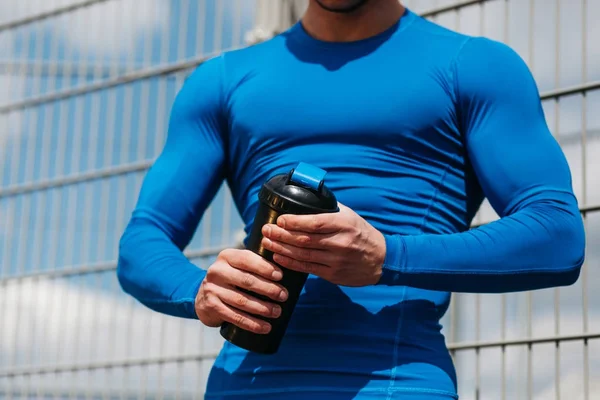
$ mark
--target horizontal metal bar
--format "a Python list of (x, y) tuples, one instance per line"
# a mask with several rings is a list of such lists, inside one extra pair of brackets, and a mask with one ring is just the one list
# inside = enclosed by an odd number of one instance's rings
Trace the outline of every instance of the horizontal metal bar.
[[(145, 171), (152, 165), (153, 160), (144, 160), (142, 161), (126, 164), (73, 174), (68, 176), (62, 176), (40, 181), (23, 183), (0, 188), (0, 198), (9, 197), (59, 187), (113, 177), (130, 173)], [(580, 139), (580, 135), (569, 133), (567, 134), (562, 134), (560, 142), (563, 145), (569, 143), (571, 138), (573, 140)], [(600, 130), (587, 130), (586, 134), (587, 138), (600, 136)], [(596, 211), (594, 207), (582, 208), (582, 212), (592, 212)]]
[(423, 18), (434, 16), (446, 12), (452, 11), (456, 11), (462, 8), (477, 4), (483, 3), (488, 0), (463, 0), (465, 1), (460, 1), (453, 4), (448, 4), (450, 5), (436, 7), (418, 14)]
[(138, 366), (167, 364), (170, 363), (177, 363), (210, 359), (215, 359), (218, 355), (218, 351), (198, 353), (174, 356), (170, 356), (126, 359), (122, 360), (85, 363), (78, 363), (58, 365), (35, 366), (19, 367), (11, 367), (0, 370), (0, 378), (33, 375), (57, 374), (58, 373), (96, 370), (100, 369), (123, 368)]
[[(92, 386), (88, 389), (84, 388), (64, 387), (57, 388), (57, 384), (47, 383), (41, 386), (38, 382), (33, 389), (25, 383), (16, 381), (11, 383), (11, 390), (0, 387), (0, 399), (22, 399), (24, 393), (29, 393), (31, 399), (35, 398), (40, 400), (45, 399), (105, 399), (136, 400), (140, 399), (139, 389), (114, 389), (107, 387), (101, 388)], [(178, 400), (184, 400), (203, 399), (204, 393), (198, 393), (192, 389), (178, 388), (161, 388), (161, 398), (167, 400), (177, 399)], [(42, 394), (38, 398), (37, 394)]]
[[(0, 284), (13, 281), (18, 281), (28, 279), (53, 279), (88, 274), (101, 273), (116, 270), (117, 266), (117, 260), (86, 265), (72, 266), (59, 269), (53, 269), (26, 273), (0, 278)], [(240, 247), (240, 244), (233, 244), (229, 246), (221, 246), (202, 249), (184, 251), (184, 255), (190, 260), (218, 255), (223, 250), (226, 248)]]
[[(78, 62), (68, 61), (26, 60), (28, 61), (0, 60), (0, 75), (27, 75), (37, 77), (44, 77), (48, 76), (55, 77), (61, 77), (65, 76), (72, 77), (81, 77), (88, 80), (95, 79), (106, 79), (114, 75), (119, 75), (131, 70), (138, 70), (145, 66), (141, 64), (134, 64), (130, 66), (119, 64), (100, 63), (86, 64)], [(86, 67), (82, 74), (81, 67)], [(69, 70), (68, 74), (64, 73)]]
[[(44, 104), (55, 101), (61, 100), (80, 95), (91, 93), (140, 80), (173, 73), (196, 67), (211, 56), (202, 56), (161, 66), (153, 67), (136, 71), (113, 78), (65, 90), (34, 97), (7, 104), (0, 106), (0, 114), (4, 114), (15, 111)], [(541, 95), (542, 100), (547, 100), (577, 93), (584, 93), (591, 90), (600, 89), (600, 81), (595, 81), (584, 84), (547, 92)], [(472, 2), (462, 2), (463, 6)]]
[(33, 97), (8, 104), (0, 106), (0, 114), (5, 114), (23, 109), (69, 98), (111, 88), (133, 82), (183, 71), (196, 67), (211, 56), (203, 56), (173, 63), (139, 70), (113, 78), (79, 86), (77, 87), (51, 93)]
[(143, 161), (126, 164), (75, 174), (64, 176), (42, 181), (10, 186), (0, 189), (0, 198), (8, 197), (48, 189), (53, 188), (57, 188), (69, 185), (92, 181), (137, 172), (146, 171), (152, 164), (153, 160), (145, 160)]
[(571, 95), (577, 94), (581, 94), (585, 93), (589, 91), (596, 90), (600, 89), (600, 81), (595, 81), (559, 89), (548, 91), (541, 94), (541, 101), (555, 99)]
[(531, 345), (547, 343), (560, 343), (570, 341), (575, 341), (579, 340), (584, 341), (595, 339), (600, 339), (600, 332), (595, 332), (591, 333), (586, 333), (571, 335), (559, 335), (535, 338), (526, 338), (510, 340), (487, 341), (466, 343), (454, 343), (448, 345), (448, 349), (451, 351), (478, 350), (476, 349), (516, 346)]
[(0, 23), (0, 32), (7, 30), (12, 29), (35, 22), (50, 18), (55, 17), (84, 8), (109, 1), (111, 0), (88, 0), (56, 8), (52, 10), (47, 11), (29, 16), (11, 21)]
[[(140, 400), (140, 389), (124, 389), (100, 388), (92, 386), (88, 389), (75, 388), (67, 386), (64, 386), (57, 389), (57, 385), (52, 383), (43, 385), (38, 384), (33, 388), (25, 383), (19, 382), (13, 382), (11, 385), (11, 390), (0, 388), (0, 399), (24, 399), (23, 393), (30, 393), (30, 399), (46, 400), (51, 399), (101, 399)], [(181, 388), (169, 389), (171, 388), (161, 388), (161, 398), (167, 400), (177, 399), (178, 400), (186, 400), (203, 399), (204, 393), (202, 392), (198, 393), (193, 390)], [(40, 394), (39, 398), (36, 394)]]
[[(0, 370), (0, 377), (11, 377), (33, 375), (40, 375), (114, 368), (124, 368), (136, 366), (152, 365), (214, 359), (220, 351), (216, 350), (211, 352), (175, 356), (155, 357), (85, 363), (78, 363), (59, 365), (33, 366), (23, 367), (11, 367)], [(448, 349), (453, 352), (485, 348), (531, 345), (556, 342), (575, 341), (579, 340), (584, 341), (596, 339), (600, 339), (600, 332), (574, 335), (558, 335), (556, 336), (524, 339), (467, 343), (457, 343), (448, 345)]]

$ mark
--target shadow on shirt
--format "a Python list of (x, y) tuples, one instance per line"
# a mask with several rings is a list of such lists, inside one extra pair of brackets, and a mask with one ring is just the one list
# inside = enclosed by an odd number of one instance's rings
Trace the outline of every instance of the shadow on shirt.
[[(364, 306), (353, 301), (340, 287), (318, 278), (308, 280), (279, 351), (273, 355), (263, 355), (241, 351), (229, 343), (225, 343), (225, 349), (217, 359), (209, 377), (207, 388), (207, 399), (218, 399), (227, 394), (240, 398), (260, 398), (268, 392), (286, 397), (286, 392), (304, 391), (308, 399), (313, 395), (328, 393), (336, 399), (353, 399), (363, 391), (386, 393), (391, 384), (396, 387), (423, 387), (455, 394), (456, 386), (455, 371), (444, 340), (439, 322), (439, 311), (431, 302), (423, 300), (410, 300), (387, 306), (375, 313), (368, 311)], [(378, 289), (371, 286), (369, 294), (376, 294)], [(397, 292), (401, 293), (404, 288), (396, 287)]]
[(281, 34), (285, 39), (285, 43), (287, 48), (299, 61), (307, 63), (317, 64), (321, 65), (330, 71), (338, 70), (347, 64), (355, 60), (361, 59), (377, 50), (382, 45), (399, 29), (400, 21), (385, 31), (377, 35), (367, 39), (346, 43), (337, 43), (321, 42), (310, 37), (302, 26), (300, 22), (290, 30)]

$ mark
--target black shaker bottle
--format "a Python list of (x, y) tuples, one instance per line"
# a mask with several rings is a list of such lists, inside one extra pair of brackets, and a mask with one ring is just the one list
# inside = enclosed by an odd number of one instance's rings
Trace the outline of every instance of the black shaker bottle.
[[(336, 197), (324, 184), (325, 171), (314, 166), (301, 162), (287, 174), (276, 175), (264, 183), (259, 193), (259, 204), (255, 217), (251, 233), (247, 241), (247, 248), (270, 262), (274, 263), (272, 258), (273, 253), (263, 248), (261, 244), (263, 236), (261, 231), (264, 224), (275, 224), (278, 217), (283, 214), (309, 214), (330, 213), (339, 211)], [(280, 317), (272, 319), (260, 316), (256, 317), (269, 322), (273, 329), (267, 334), (257, 334), (247, 331), (229, 323), (225, 323), (221, 326), (220, 333), (226, 340), (239, 347), (253, 352), (265, 354), (272, 354), (276, 353), (283, 338), (290, 319), (307, 278), (307, 274), (287, 269), (279, 266), (283, 273), (283, 278), (278, 282), (288, 290), (288, 299), (284, 302), (279, 303), (282, 309)], [(239, 289), (255, 297), (266, 301), (273, 302), (273, 300), (257, 294)]]

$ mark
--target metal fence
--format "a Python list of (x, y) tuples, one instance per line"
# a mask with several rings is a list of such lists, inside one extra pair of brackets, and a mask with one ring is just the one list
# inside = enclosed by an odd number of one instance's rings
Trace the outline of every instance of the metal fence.
[[(202, 398), (206, 376), (222, 341), (216, 331), (194, 322), (164, 316), (147, 310), (121, 292), (115, 277), (117, 243), (135, 201), (144, 174), (163, 144), (170, 104), (189, 71), (209, 56), (230, 48), (240, 47), (294, 21), (305, 4), (298, 0), (0, 0), (0, 359), (0, 398)], [(460, 399), (600, 399), (600, 251), (596, 245), (600, 234), (600, 180), (600, 102), (600, 42), (600, 0), (510, 0), (464, 1), (406, 0), (405, 5), (444, 26), (470, 34), (487, 36), (510, 44), (527, 61), (538, 81), (549, 125), (568, 157), (588, 234), (588, 258), (580, 280), (573, 287), (504, 295), (454, 295), (451, 307), (442, 323), (458, 369)], [(238, 242), (242, 224), (224, 186), (207, 212), (186, 254), (200, 267), (206, 268), (220, 249)], [(477, 225), (497, 218), (487, 203), (477, 216)]]

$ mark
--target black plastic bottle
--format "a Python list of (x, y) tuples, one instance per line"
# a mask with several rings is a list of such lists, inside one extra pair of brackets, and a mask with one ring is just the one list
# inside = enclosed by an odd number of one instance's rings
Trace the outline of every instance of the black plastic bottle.
[[(309, 214), (330, 213), (339, 211), (336, 197), (324, 184), (325, 171), (314, 166), (301, 162), (287, 174), (276, 175), (264, 183), (259, 193), (259, 204), (253, 224), (252, 230), (247, 242), (247, 249), (252, 251), (269, 261), (277, 265), (272, 259), (273, 253), (263, 248), (261, 244), (263, 236), (261, 231), (264, 224), (274, 224), (279, 216), (283, 214)], [(283, 278), (279, 283), (288, 290), (289, 295), (287, 301), (279, 303), (282, 309), (280, 317), (272, 319), (260, 316), (256, 317), (269, 322), (273, 329), (267, 334), (257, 334), (245, 330), (229, 323), (225, 323), (221, 326), (220, 333), (228, 341), (239, 347), (253, 352), (265, 354), (272, 354), (276, 353), (285, 334), (288, 324), (308, 275), (300, 272), (289, 270), (278, 265), (283, 270)], [(245, 291), (255, 297), (271, 302), (272, 300), (260, 295)]]

